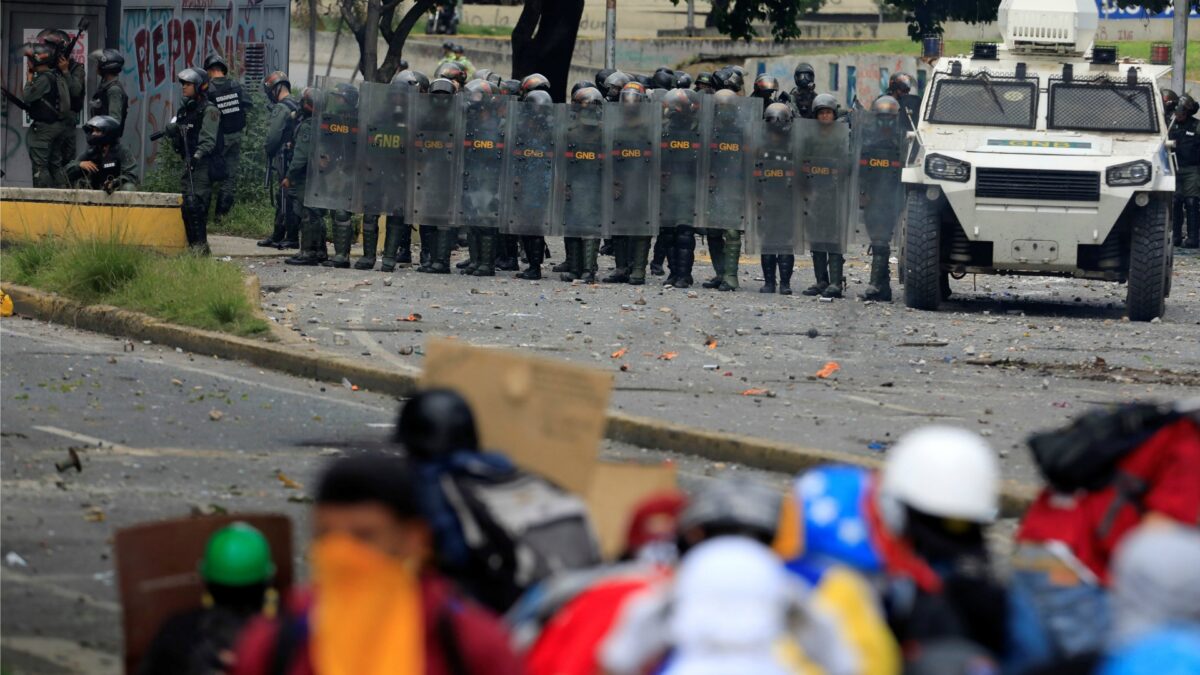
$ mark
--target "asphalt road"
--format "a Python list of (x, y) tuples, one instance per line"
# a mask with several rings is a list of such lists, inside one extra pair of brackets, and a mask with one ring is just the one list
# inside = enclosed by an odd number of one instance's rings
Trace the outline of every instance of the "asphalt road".
[[(996, 447), (1008, 478), (1029, 482), (1037, 477), (1023, 442), (1031, 431), (1058, 426), (1095, 404), (1132, 399), (1175, 399), (1200, 395), (1200, 256), (1177, 254), (1167, 314), (1157, 323), (1132, 323), (1124, 319), (1124, 285), (1053, 278), (969, 277), (952, 283), (954, 295), (940, 313), (905, 309), (900, 285), (893, 304), (864, 303), (850, 298), (863, 290), (869, 272), (865, 258), (852, 256), (847, 263), (848, 298), (828, 303), (801, 296), (761, 295), (758, 261), (743, 257), (739, 292), (663, 289), (653, 276), (645, 286), (566, 284), (548, 271), (561, 257), (561, 240), (550, 240), (555, 259), (544, 266), (545, 280), (517, 281), (507, 274), (493, 278), (428, 275), (405, 269), (390, 273), (286, 266), (279, 258), (237, 258), (239, 264), (262, 279), (264, 311), (298, 341), (391, 368), (419, 368), (428, 336), (452, 336), (473, 344), (516, 348), (609, 370), (616, 376), (613, 408), (694, 426), (879, 457), (902, 431), (938, 421), (978, 430)], [(801, 257), (792, 285), (798, 290), (811, 283), (811, 264)], [(706, 259), (696, 262), (697, 282), (710, 273)], [(828, 378), (815, 377), (830, 362), (840, 368)], [(613, 259), (601, 257), (602, 274)]]
[[(388, 397), (259, 370), (251, 366), (15, 318), (0, 321), (0, 395), (2, 420), (0, 482), (0, 659), (7, 673), (117, 673), (122, 644), (110, 540), (116, 529), (140, 522), (180, 517), (217, 508), (229, 511), (272, 511), (288, 514), (295, 523), (297, 563), (302, 571), (309, 508), (300, 500), (330, 456), (387, 443), (399, 403)], [(677, 463), (681, 486), (687, 489), (712, 475), (730, 471), (749, 473), (782, 489), (788, 477), (609, 443), (602, 448), (605, 457), (658, 462), (669, 458)], [(66, 461), (69, 447), (81, 448), (82, 471), (57, 472), (55, 462)], [(287, 488), (278, 473), (303, 485), (301, 490)]]

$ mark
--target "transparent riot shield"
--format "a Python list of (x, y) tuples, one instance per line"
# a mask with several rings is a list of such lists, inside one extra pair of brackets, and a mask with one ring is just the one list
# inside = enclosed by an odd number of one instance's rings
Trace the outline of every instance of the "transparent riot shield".
[(459, 165), (454, 173), (456, 202), (456, 224), (461, 226), (500, 227), (503, 162), (506, 148), (507, 116), (509, 96), (466, 93), (460, 96), (461, 150), (457, 157)]
[(852, 165), (849, 209), (853, 243), (878, 246), (891, 246), (898, 234), (898, 223), (904, 207), (904, 192), (901, 178), (903, 153), (906, 146), (904, 122), (897, 116), (858, 110), (852, 116)]
[(445, 228), (453, 227), (458, 196), (454, 191), (457, 158), (460, 148), (458, 132), (461, 127), (457, 120), (461, 110), (454, 97), (442, 94), (417, 94), (414, 101), (411, 127), (410, 172), (408, 206), (408, 222), (418, 225)]
[(359, 138), (361, 168), (359, 172), (360, 208), (364, 214), (406, 215), (409, 172), (408, 155), (411, 141), (409, 132), (410, 118), (416, 93), (411, 87), (378, 83), (362, 83), (360, 90)]
[(799, 130), (794, 121), (789, 128), (781, 128), (770, 125), (756, 116), (750, 126), (751, 154), (751, 170), (747, 193), (751, 213), (743, 250), (747, 253), (770, 255), (792, 255), (805, 249), (799, 174), (797, 159), (800, 145)]
[(505, 189), (502, 193), (502, 231), (509, 234), (532, 236), (561, 236), (561, 224), (555, 216), (553, 197), (556, 129), (561, 105), (543, 105), (514, 100), (509, 100), (502, 184)]
[(556, 213), (560, 214), (564, 236), (592, 239), (601, 237), (604, 223), (602, 204), (604, 173), (604, 138), (603, 121), (605, 113), (611, 109), (604, 105), (585, 105), (567, 104), (564, 108), (557, 142), (555, 188)]
[(358, 168), (359, 102), (358, 90), (345, 83), (339, 83), (324, 91), (322, 96), (316, 103), (313, 115), (315, 122), (311, 160), (308, 166), (304, 203), (307, 207), (354, 212), (358, 210), (356, 172)]
[(638, 103), (617, 103), (608, 103), (604, 118), (605, 138), (605, 189), (603, 196), (605, 235), (650, 236), (657, 232), (659, 220), (659, 163), (658, 142), (661, 117), (659, 104), (650, 102)]
[(689, 107), (682, 109), (664, 107), (660, 129), (659, 151), (660, 155), (660, 223), (662, 227), (674, 227), (678, 225), (695, 226), (700, 202), (702, 161), (701, 156), (702, 135), (701, 130), (701, 112), (698, 106), (695, 110)]
[(702, 112), (702, 140), (700, 204), (698, 208), (698, 227), (707, 228), (745, 231), (750, 214), (748, 196), (753, 160), (751, 138), (753, 129), (761, 114), (757, 100), (743, 97), (732, 98), (704, 96)]
[(799, 145), (796, 162), (799, 171), (802, 214), (806, 240), (809, 250), (830, 253), (845, 254), (849, 237), (849, 193), (851, 174), (851, 154), (849, 125), (836, 121), (824, 123), (811, 119), (797, 119), (793, 123)]

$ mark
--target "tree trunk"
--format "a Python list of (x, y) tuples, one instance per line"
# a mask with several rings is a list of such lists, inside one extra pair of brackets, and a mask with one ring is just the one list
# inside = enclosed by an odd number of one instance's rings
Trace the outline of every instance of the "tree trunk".
[(378, 68), (378, 43), (381, 0), (367, 0), (365, 26), (362, 55), (362, 73), (366, 82), (376, 82), (376, 72)]
[(397, 3), (389, 3), (390, 7), (385, 7), (381, 24), (381, 31), (388, 45), (388, 49), (378, 74), (380, 81), (389, 81), (399, 69), (399, 65), (407, 38), (415, 26), (424, 16), (434, 4), (436, 0), (417, 0), (412, 7), (408, 10), (395, 29), (390, 28), (394, 15)]
[(308, 0), (309, 15), (308, 40), (308, 76), (307, 80), (308, 86), (313, 86), (315, 79), (315, 60), (316, 38), (316, 23), (318, 20), (317, 11), (318, 13), (317, 0)]
[(513, 79), (519, 79), (538, 71), (550, 80), (552, 99), (557, 102), (564, 102), (569, 85), (570, 67), (580, 22), (584, 7), (584, 0), (526, 0), (525, 6), (514, 28), (511, 39), (513, 54)]

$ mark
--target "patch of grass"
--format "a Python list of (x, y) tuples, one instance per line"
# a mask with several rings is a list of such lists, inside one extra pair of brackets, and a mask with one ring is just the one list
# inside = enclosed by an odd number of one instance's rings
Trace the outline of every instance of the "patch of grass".
[(254, 238), (261, 238), (271, 234), (274, 226), (274, 208), (269, 201), (257, 200), (239, 201), (234, 204), (230, 212), (220, 219), (213, 218), (211, 214), (208, 224), (208, 233)]
[(165, 256), (145, 249), (108, 242), (71, 242), (56, 241), (11, 246), (0, 253), (0, 270), (4, 280), (33, 286), (87, 303), (111, 305), (145, 313), (173, 323), (242, 335), (256, 335), (268, 331), (267, 323), (255, 314), (251, 300), (245, 295), (241, 271), (234, 265), (191, 253), (175, 256)]

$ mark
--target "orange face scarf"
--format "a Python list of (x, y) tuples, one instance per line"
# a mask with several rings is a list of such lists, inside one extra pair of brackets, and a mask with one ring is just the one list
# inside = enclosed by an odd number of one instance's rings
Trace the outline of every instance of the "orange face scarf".
[(421, 597), (416, 572), (407, 565), (345, 535), (329, 535), (313, 544), (311, 559), (314, 571), (315, 601), (312, 617), (313, 632), (310, 647), (316, 672), (322, 675), (424, 675), (424, 633)]

